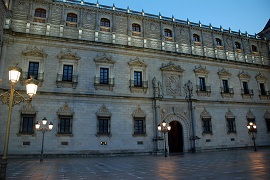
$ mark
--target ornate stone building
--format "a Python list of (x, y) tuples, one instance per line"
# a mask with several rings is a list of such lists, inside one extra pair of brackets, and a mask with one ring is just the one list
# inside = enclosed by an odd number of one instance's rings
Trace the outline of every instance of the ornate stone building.
[[(39, 82), (38, 92), (30, 104), (26, 103), (13, 107), (9, 149), (9, 154), (39, 154), (41, 146), (42, 134), (34, 129), (34, 123), (45, 117), (54, 124), (53, 130), (45, 134), (44, 153), (49, 154), (84, 154), (107, 153), (148, 153), (163, 152), (164, 136), (157, 131), (158, 124), (164, 121), (170, 124), (173, 129), (165, 136), (169, 153), (186, 152), (192, 149), (201, 150), (225, 148), (237, 148), (253, 146), (252, 138), (247, 129), (247, 123), (251, 121), (257, 124), (256, 142), (258, 146), (270, 146), (270, 140), (269, 45), (269, 26), (264, 29), (260, 35), (253, 35), (191, 22), (130, 10), (73, 0), (12, 0), (12, 18), (5, 21), (0, 76), (3, 80), (0, 86), (2, 92), (7, 91), (10, 85), (8, 81), (8, 67), (17, 62), (22, 69), (20, 81), (16, 86), (16, 90), (24, 92), (24, 82), (32, 74)], [(0, 126), (6, 127), (7, 105), (0, 105)], [(0, 152), (3, 148), (5, 129), (0, 127)]]

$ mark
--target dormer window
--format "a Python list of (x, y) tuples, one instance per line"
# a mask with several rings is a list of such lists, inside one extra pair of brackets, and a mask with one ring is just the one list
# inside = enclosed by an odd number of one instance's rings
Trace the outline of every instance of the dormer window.
[(140, 35), (141, 31), (141, 26), (139, 24), (135, 23), (133, 23), (132, 26), (132, 35), (137, 36), (135, 35)]
[(73, 13), (68, 13), (67, 15), (66, 22), (66, 26), (75, 27), (77, 27), (77, 14)]
[(37, 8), (35, 11), (34, 20), (34, 22), (45, 23), (46, 17), (46, 10), (41, 8)]
[(106, 18), (101, 18), (100, 23), (100, 30), (103, 31), (110, 32), (110, 20)]

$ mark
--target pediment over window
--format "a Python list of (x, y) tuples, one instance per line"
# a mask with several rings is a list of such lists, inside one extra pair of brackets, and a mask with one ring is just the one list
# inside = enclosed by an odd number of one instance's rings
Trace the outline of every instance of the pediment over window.
[(22, 107), (20, 111), (21, 114), (36, 114), (37, 112), (36, 107), (31, 104), (32, 103), (28, 103)]
[(235, 116), (230, 110), (229, 108), (228, 111), (225, 115), (226, 119), (230, 118), (228, 119), (232, 118), (235, 118)]
[(132, 60), (129, 62), (128, 63), (129, 66), (143, 67), (147, 67), (147, 64), (145, 63), (137, 57), (133, 60)]
[(80, 57), (75, 53), (71, 52), (71, 50), (69, 49), (65, 49), (67, 50), (62, 50), (60, 54), (57, 55), (57, 56), (60, 60), (64, 59), (69, 60), (78, 60), (82, 57)]
[(107, 56), (105, 53), (104, 55), (99, 57), (98, 55), (94, 60), (96, 63), (104, 63), (109, 64), (113, 64), (117, 61), (112, 60), (112, 58)]
[(134, 110), (134, 112), (132, 114), (133, 117), (146, 117), (146, 114), (141, 108), (139, 104), (136, 110)]
[(97, 111), (96, 115), (99, 117), (110, 117), (111, 115), (111, 113), (105, 105), (104, 103), (101, 108)]
[(250, 79), (250, 76), (245, 72), (243, 71), (238, 74), (238, 75), (240, 79)]
[(210, 114), (206, 109), (205, 107), (204, 109), (200, 116), (202, 117), (200, 118), (211, 118), (211, 115)]
[(264, 115), (265, 120), (266, 119), (270, 119), (270, 115), (269, 111), (266, 110), (265, 114)]
[(268, 79), (264, 74), (260, 73), (255, 76), (257, 77), (255, 77), (257, 81), (266, 81)]
[(162, 67), (160, 69), (161, 71), (165, 71), (174, 72), (181, 73), (185, 71), (180, 67), (182, 66), (179, 65), (175, 65), (174, 63), (170, 62), (167, 64), (162, 64)]
[(199, 67), (195, 67), (194, 72), (196, 74), (207, 74), (210, 72), (205, 68), (207, 67), (202, 67), (200, 64)]
[(29, 56), (38, 57), (46, 58), (47, 56), (47, 54), (41, 50), (39, 49), (35, 46), (27, 46), (26, 49), (21, 53), (25, 56)]
[(251, 111), (250, 108), (246, 116), (247, 119), (255, 119), (255, 117)]
[(220, 77), (230, 77), (231, 75), (232, 74), (223, 68), (217, 73)]
[(63, 116), (73, 116), (74, 114), (73, 110), (69, 107), (67, 103), (65, 103), (62, 108), (61, 106), (57, 112), (58, 115)]

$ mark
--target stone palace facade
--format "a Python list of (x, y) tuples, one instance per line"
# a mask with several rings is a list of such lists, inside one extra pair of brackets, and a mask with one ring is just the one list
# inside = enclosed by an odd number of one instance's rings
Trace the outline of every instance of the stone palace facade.
[[(252, 137), (247, 128), (247, 123), (251, 121), (257, 123), (256, 142), (257, 146), (270, 146), (270, 100), (269, 39), (270, 26), (269, 22), (261, 33), (254, 35), (205, 25), (166, 17), (126, 9), (74, 0), (14, 0), (4, 2), (9, 3), (8, 9), (11, 14), (4, 19), (3, 42), (1, 47), (0, 74), (0, 90), (1, 94), (9, 90), (8, 67), (17, 62), (22, 70), (20, 81), (14, 88), (25, 95), (25, 82), (31, 75), (40, 82), (37, 92), (31, 103), (23, 103), (13, 107), (9, 144), (9, 154), (39, 154), (41, 147), (42, 133), (35, 130), (34, 123), (45, 117), (54, 124), (52, 131), (45, 133), (44, 154), (90, 154), (113, 153), (155, 153), (164, 151), (164, 139), (169, 153), (180, 153), (192, 150), (209, 150), (229, 148), (253, 147)], [(5, 104), (0, 104), (0, 154), (3, 149), (8, 108)], [(163, 120), (173, 127), (164, 137), (162, 133), (158, 132), (157, 127)]]

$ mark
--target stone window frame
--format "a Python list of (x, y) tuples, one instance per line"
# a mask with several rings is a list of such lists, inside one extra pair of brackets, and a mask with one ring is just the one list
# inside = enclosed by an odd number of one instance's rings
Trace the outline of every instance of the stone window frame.
[[(180, 96), (182, 95), (182, 91), (181, 87), (183, 87), (183, 73), (185, 70), (181, 68), (181, 66), (180, 65), (176, 65), (170, 61), (168, 64), (162, 64), (162, 66), (160, 69), (162, 73), (162, 77), (163, 83), (162, 81), (163, 87), (159, 87), (159, 95), (163, 96), (163, 94), (166, 95), (175, 97)], [(178, 84), (174, 84), (174, 86), (171, 85), (171, 79), (174, 79), (174, 81), (176, 77), (177, 78), (179, 79), (179, 83)], [(159, 82), (159, 86), (162, 86), (160, 83)], [(176, 89), (172, 88), (175, 87)], [(169, 93), (170, 91), (170, 95)]]
[(169, 28), (164, 28), (163, 33), (164, 33), (164, 37), (166, 41), (173, 41), (173, 36), (174, 38), (173, 31)]
[[(141, 36), (142, 32), (142, 27), (140, 23), (138, 22), (132, 22), (131, 27), (132, 36)], [(135, 27), (136, 25), (138, 29), (139, 26), (139, 31), (134, 30), (136, 31), (134, 31), (133, 27)]]
[(25, 86), (25, 82), (28, 78), (29, 64), (31, 62), (35, 62), (39, 63), (38, 76), (37, 78), (38, 82), (38, 86), (41, 87), (44, 80), (44, 76), (45, 62), (47, 58), (48, 55), (44, 51), (40, 49), (35, 46), (27, 46), (25, 50), (23, 51), (22, 52), (23, 61), (22, 66), (22, 75), (20, 79), (20, 83)]
[[(96, 133), (97, 131), (96, 135), (97, 137), (102, 136), (106, 136), (110, 137), (112, 136), (111, 131), (111, 118), (112, 114), (106, 106), (107, 105), (103, 104), (100, 109), (96, 112), (97, 120), (97, 128)], [(108, 133), (100, 133), (99, 130), (99, 120), (102, 119), (107, 119), (108, 121)]]
[[(97, 56), (94, 60), (96, 67), (96, 72), (95, 76), (94, 85), (97, 91), (98, 90), (108, 90), (112, 91), (115, 85), (114, 68), (114, 64), (117, 62), (110, 57), (105, 54), (101, 56)], [(101, 84), (100, 81), (100, 68), (108, 68), (109, 70), (109, 83), (107, 84)]]
[[(236, 128), (235, 120), (235, 116), (230, 110), (229, 108), (228, 110), (225, 115), (225, 116), (227, 123), (227, 134), (233, 133), (237, 133)], [(229, 121), (232, 121), (233, 125), (233, 131), (230, 131), (229, 125)]]
[[(47, 22), (48, 14), (47, 8), (43, 7), (38, 7), (34, 9), (33, 16), (33, 21), (39, 23), (46, 23)], [(38, 10), (44, 10), (45, 12), (45, 17), (36, 16), (37, 9)]]
[[(207, 111), (205, 107), (204, 109), (200, 116), (201, 117), (202, 125), (202, 135), (204, 135), (208, 134), (213, 135), (212, 124), (212, 117), (208, 111)], [(204, 125), (205, 127), (205, 121), (208, 121), (209, 122), (208, 126), (209, 124), (208, 130), (209, 128), (209, 131), (205, 131)]]
[[(66, 136), (73, 137), (73, 135), (72, 131), (73, 127), (72, 127), (73, 125), (74, 113), (72, 109), (68, 106), (67, 102), (65, 102), (65, 104), (63, 106), (59, 108), (57, 112), (58, 120), (57, 132), (56, 136), (60, 137), (61, 136)], [(70, 123), (69, 128), (69, 132), (60, 132), (60, 127), (61, 119), (63, 118), (69, 118)]]
[(201, 46), (202, 44), (201, 40), (201, 36), (197, 33), (193, 33), (192, 36), (192, 40), (195, 46)]
[(221, 38), (219, 37), (215, 37), (215, 45), (217, 49), (222, 50), (224, 49), (224, 44)]
[[(19, 132), (17, 134), (18, 136), (27, 135), (35, 136), (35, 128), (36, 116), (38, 111), (37, 111), (35, 106), (34, 106), (30, 103), (26, 102), (28, 103), (22, 107), (20, 111), (20, 123)], [(32, 117), (33, 119), (33, 125), (32, 130), (34, 131), (28, 132), (24, 132), (23, 129), (23, 118), (25, 117)]]
[(254, 44), (251, 44), (251, 50), (253, 55), (255, 56), (259, 56), (259, 53), (258, 46)]
[[(270, 91), (269, 91), (267, 82), (268, 78), (263, 74), (260, 72), (255, 76), (257, 83), (258, 87), (258, 91), (260, 99), (269, 99), (270, 97)], [(261, 87), (260, 85), (261, 83), (264, 84), (265, 92), (265, 94), (262, 93)]]
[[(141, 108), (139, 104), (136, 109), (135, 109), (132, 114), (133, 134), (131, 135), (136, 136), (147, 136), (146, 127), (146, 117), (147, 115)], [(137, 133), (135, 130), (135, 121), (139, 119), (139, 120), (143, 120), (143, 133)]]
[(234, 45), (237, 53), (241, 53), (242, 51), (242, 44), (238, 41), (234, 41)]
[[(251, 79), (250, 75), (249, 75), (245, 72), (243, 71), (238, 74), (238, 75), (241, 85), (241, 92), (242, 98), (252, 98), (253, 96), (253, 90), (249, 88), (251, 87), (249, 86), (250, 82), (250, 77)], [(244, 83), (245, 82), (246, 82), (248, 86), (248, 93), (244, 92), (247, 90), (245, 90), (243, 85)]]
[[(111, 28), (112, 24), (111, 21), (112, 23), (111, 18), (105, 16), (101, 16), (103, 17), (100, 17), (99, 22), (99, 27), (100, 31), (107, 32), (111, 32)], [(104, 25), (106, 26), (101, 25), (103, 21), (101, 20), (105, 20), (109, 22), (109, 26), (108, 26)]]
[[(222, 69), (217, 72), (219, 73), (217, 73), (220, 79), (220, 91), (221, 95), (223, 98), (226, 97), (233, 97), (234, 92), (234, 88), (230, 86), (231, 82), (230, 84), (231, 73), (227, 70), (223, 68)], [(229, 90), (228, 92), (224, 92), (223, 81), (223, 80), (227, 80), (228, 82), (228, 89), (229, 87), (228, 91)]]
[[(78, 27), (79, 17), (78, 13), (72, 11), (68, 11), (67, 13), (66, 11), (65, 20), (65, 26), (70, 27)], [(68, 15), (76, 15), (76, 22), (74, 21), (68, 21)]]
[[(207, 67), (202, 67), (200, 64), (197, 68), (196, 66), (194, 70), (193, 70), (195, 74), (196, 78), (196, 89), (197, 95), (202, 96), (210, 96), (211, 92), (211, 86), (209, 85), (208, 78), (209, 71), (205, 68)], [(205, 83), (206, 89), (205, 91), (201, 91), (200, 89), (199, 78), (203, 78), (205, 79)]]
[[(64, 50), (62, 50), (58, 56), (57, 56), (59, 60), (59, 67), (57, 75), (56, 83), (58, 88), (76, 88), (78, 83), (78, 74), (77, 76), (78, 68), (78, 62), (80, 59), (80, 58), (77, 54), (72, 52), (68, 49)], [(64, 65), (72, 65), (73, 67), (73, 75), (72, 80), (71, 82), (67, 81), (63, 81), (62, 79), (63, 73), (63, 69)]]
[[(137, 56), (135, 59), (131, 59), (128, 63), (130, 70), (130, 87), (129, 85), (131, 93), (135, 92), (142, 93), (146, 93), (148, 88), (148, 81), (146, 72), (147, 68), (147, 64), (142, 60), (140, 60)], [(134, 73), (135, 71), (139, 71), (142, 72), (142, 86), (140, 87), (134, 86)]]

